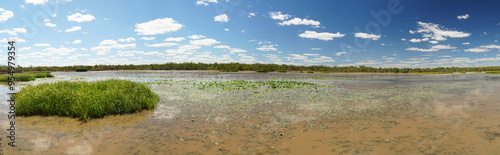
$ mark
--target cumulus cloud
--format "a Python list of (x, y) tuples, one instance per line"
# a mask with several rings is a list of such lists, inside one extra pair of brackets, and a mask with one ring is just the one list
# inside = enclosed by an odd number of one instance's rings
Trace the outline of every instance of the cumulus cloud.
[(242, 53), (247, 52), (246, 50), (238, 48), (231, 48), (230, 50), (230, 54), (238, 53)]
[(426, 38), (420, 39), (413, 38), (408, 41), (415, 43), (416, 42), (429, 41), (429, 38)]
[(2, 8), (0, 8), (0, 13), (1, 11), (0, 16), (0, 23), (3, 23), (14, 16), (14, 13), (12, 11), (6, 10)]
[(136, 41), (136, 39), (132, 37), (127, 37), (129, 38), (122, 39), (118, 39), (118, 41), (123, 42), (132, 42)]
[(177, 45), (180, 45), (176, 43), (156, 43), (158, 44), (147, 45), (147, 47), (169, 47)]
[(491, 50), (489, 49), (500, 49), (500, 45), (497, 45), (491, 44), (489, 45), (485, 45), (474, 48), (472, 48), (464, 50), (464, 51), (469, 52), (486, 52)]
[(205, 36), (201, 35), (190, 35), (192, 36), (187, 36), (191, 39), (198, 39), (205, 38)]
[(465, 42), (461, 44), (465, 45), (469, 45), (471, 43), (469, 42)]
[(309, 50), (323, 50), (320, 48), (312, 48)]
[(467, 14), (463, 15), (456, 16), (458, 17), (456, 18), (460, 20), (461, 19), (468, 19), (470, 16)]
[(282, 14), (281, 11), (277, 11), (279, 12), (269, 12), (269, 16), (270, 15), (272, 19), (277, 20), (285, 20), (291, 17), (291, 15), (286, 14)]
[(256, 48), (257, 50), (264, 51), (277, 51), (277, 49), (278, 48), (274, 47), (278, 45), (263, 45), (261, 46)]
[(413, 51), (428, 52), (433, 52), (438, 51), (442, 49), (455, 49), (457, 48), (449, 45), (435, 45), (433, 46), (432, 47), (428, 49), (424, 49), (413, 47), (407, 48), (404, 50)]
[(198, 40), (190, 40), (190, 44), (194, 45), (203, 46), (210, 46), (214, 44), (220, 43), (220, 42), (214, 39), (202, 39)]
[(292, 60), (303, 60), (307, 59), (307, 56), (298, 54), (287, 54), (293, 57), (289, 58)]
[(80, 40), (75, 40), (71, 43), (75, 44), (79, 44), (83, 42)]
[(214, 21), (224, 23), (224, 22), (228, 22), (229, 21), (229, 17), (225, 14), (220, 14), (222, 15), (218, 15), (214, 17)]
[(97, 52), (97, 55), (104, 55), (109, 52), (113, 49), (126, 49), (135, 48), (136, 46), (136, 44), (135, 43), (127, 44), (118, 44), (118, 42), (114, 40), (109, 39), (107, 40), (103, 40), (99, 45), (101, 46), (92, 47), (91, 50)]
[(183, 37), (174, 37), (176, 38), (172, 37), (168, 37), (170, 38), (167, 38), (163, 41), (173, 41), (177, 42), (185, 40), (185, 38)]
[(448, 36), (450, 38), (463, 38), (468, 37), (472, 34), (463, 32), (453, 30), (449, 30), (437, 24), (431, 23), (426, 23), (418, 21), (417, 23), (419, 27), (417, 31), (419, 33), (421, 33), (424, 38), (430, 38), (439, 41), (443, 41), (447, 40)]
[(366, 33), (358, 32), (353, 36), (360, 38), (367, 39), (376, 40), (380, 39), (381, 35), (370, 34)]
[(39, 5), (37, 4), (43, 5), (49, 1), (47, 0), (25, 0), (25, 3), (28, 4)]
[(312, 59), (304, 60), (305, 63), (322, 63), (331, 62), (335, 62), (335, 61), (332, 57), (324, 56), (318, 56), (320, 57), (316, 57)]
[(74, 21), (79, 23), (82, 22), (88, 22), (96, 19), (95, 18), (93, 15), (89, 14), (83, 15), (80, 13), (74, 13), (76, 14), (69, 15), (67, 16), (67, 20), (70, 21)]
[(81, 27), (79, 26), (74, 26), (70, 28), (65, 30), (65, 32), (72, 32), (81, 30)]
[(329, 40), (333, 40), (333, 38), (342, 37), (346, 36), (344, 35), (346, 34), (340, 34), (338, 31), (337, 33), (321, 32), (320, 33), (313, 31), (305, 31), (305, 32), (298, 35), (299, 37), (312, 39), (316, 39), (328, 41)]
[(334, 55), (339, 56), (340, 56), (347, 53), (348, 52), (338, 52)]
[(320, 24), (320, 22), (318, 21), (310, 20), (306, 19), (294, 18), (293, 19), (279, 23), (279, 25), (283, 26), (296, 25), (310, 25), (315, 28), (318, 28)]
[(256, 15), (255, 13), (249, 13), (248, 17), (250, 18)]
[(68, 55), (72, 52), (74, 52), (78, 49), (76, 48), (68, 48), (64, 47), (58, 48), (50, 47), (45, 49), (42, 51), (46, 51), (48, 53), (46, 54), (57, 55)]
[(27, 33), (27, 30), (24, 28), (12, 28), (14, 29), (10, 29), (0, 30), (0, 33), (6, 33), (10, 35), (18, 35), (18, 33)]
[(139, 39), (144, 40), (153, 40), (157, 38), (153, 37), (142, 37)]
[(180, 30), (185, 25), (180, 24), (176, 21), (171, 18), (160, 18), (147, 22), (134, 25), (136, 26), (135, 33), (136, 31), (138, 35), (152, 35), (163, 34), (169, 32), (174, 32)]
[(196, 3), (197, 5), (201, 5), (208, 6), (209, 4), (207, 3), (218, 3), (218, 1), (216, 0), (197, 0)]
[(219, 46), (214, 46), (214, 48), (225, 49), (230, 49), (230, 46), (224, 45), (217, 45)]
[(55, 24), (48, 22), (44, 24), (45, 26), (50, 27), (56, 27), (56, 24)]

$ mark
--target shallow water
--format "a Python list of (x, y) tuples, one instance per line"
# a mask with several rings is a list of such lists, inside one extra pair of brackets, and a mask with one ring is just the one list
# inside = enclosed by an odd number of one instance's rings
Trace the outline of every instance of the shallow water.
[[(111, 116), (83, 123), (74, 118), (33, 116), (31, 117), (17, 117), (16, 132), (16, 148), (2, 145), (5, 154), (494, 154), (500, 152), (500, 110), (499, 101), (500, 79), (498, 75), (476, 74), (417, 75), (413, 74), (318, 74), (296, 73), (257, 73), (253, 72), (221, 73), (210, 71), (102, 71), (81, 73), (71, 72), (53, 72), (56, 78), (25, 82), (20, 82), (17, 86), (64, 80), (98, 80), (112, 78), (146, 82), (151, 86), (152, 90), (162, 97), (155, 109), (134, 114)], [(280, 88), (274, 89), (265, 87), (228, 89), (221, 87), (211, 87), (203, 88), (197, 83), (215, 81), (220, 82), (232, 80), (264, 81), (271, 80), (298, 81), (316, 83), (319, 87), (304, 86), (299, 88)], [(8, 128), (7, 115), (7, 85), (0, 85), (0, 125), (4, 130)]]

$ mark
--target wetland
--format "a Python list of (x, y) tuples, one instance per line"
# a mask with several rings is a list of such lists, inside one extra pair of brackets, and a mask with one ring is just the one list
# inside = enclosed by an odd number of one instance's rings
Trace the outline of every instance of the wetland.
[[(88, 82), (114, 79), (131, 81), (144, 84), (160, 98), (153, 109), (129, 114), (112, 115), (91, 119), (85, 122), (77, 118), (54, 116), (16, 116), (16, 149), (2, 144), (4, 154), (494, 154), (500, 152), (500, 95), (500, 75), (479, 73), (467, 74), (409, 74), (335, 73), (331, 74), (307, 73), (258, 73), (254, 71), (227, 72), (209, 71), (90, 71), (86, 72), (52, 72), (53, 78), (38, 78), (33, 81), (15, 83), (18, 88), (29, 87), (62, 81)], [(0, 104), (0, 125), (4, 130), (8, 128), (7, 114), (9, 109), (6, 93), (8, 88), (3, 82), (0, 86), (2, 104)]]

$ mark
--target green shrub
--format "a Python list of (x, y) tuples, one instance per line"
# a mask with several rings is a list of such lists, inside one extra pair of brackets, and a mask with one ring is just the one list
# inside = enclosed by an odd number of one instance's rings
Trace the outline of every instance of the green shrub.
[(74, 71), (78, 72), (85, 72), (89, 71), (85, 68), (79, 68)]
[(154, 108), (155, 103), (159, 100), (159, 96), (150, 90), (148, 86), (144, 83), (139, 83), (126, 80), (104, 80), (102, 81), (94, 81), (90, 82), (80, 81), (73, 82), (67, 81), (63, 81), (55, 83), (45, 83), (37, 85), (29, 85), (23, 88), (16, 95), (16, 115), (23, 115), (28, 116), (37, 115), (50, 116), (52, 115), (76, 117), (86, 121), (92, 118), (99, 118), (113, 114), (123, 114), (135, 112), (145, 109), (149, 109)]
[(277, 71), (280, 73), (286, 73), (286, 70), (279, 70), (281, 71)]
[(500, 71), (487, 71), (486, 74), (500, 74)]
[(307, 73), (315, 73), (312, 71), (307, 71)]
[(325, 71), (323, 71), (319, 73), (329, 74), (329, 72)]
[[(16, 81), (31, 81), (36, 80), (34, 76), (27, 74), (14, 74), (15, 80)], [(7, 82), (9, 81), (9, 77), (11, 77), (10, 73), (5, 75), (0, 75), (0, 81), (3, 82)]]
[(270, 71), (264, 70), (258, 70), (255, 72), (262, 73), (268, 73)]

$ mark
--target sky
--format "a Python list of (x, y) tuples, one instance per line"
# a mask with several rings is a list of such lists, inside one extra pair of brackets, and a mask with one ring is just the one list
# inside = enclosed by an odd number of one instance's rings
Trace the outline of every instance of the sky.
[(0, 64), (7, 65), (7, 41), (15, 40), (17, 66), (57, 66), (109, 64), (158, 64), (174, 62), (230, 63), (228, 62), (304, 65), (348, 66), (393, 67), (465, 67), (500, 66), (500, 8), (500, 1), (432, 0), (329, 0), (302, 1), (276, 0), (116, 0), (19, 0), (17, 1), (0, 1), (0, 38), (1, 42), (0, 57), (5, 58)]

